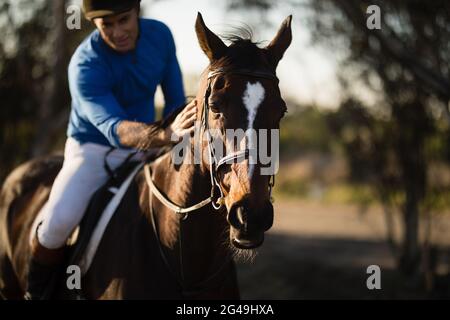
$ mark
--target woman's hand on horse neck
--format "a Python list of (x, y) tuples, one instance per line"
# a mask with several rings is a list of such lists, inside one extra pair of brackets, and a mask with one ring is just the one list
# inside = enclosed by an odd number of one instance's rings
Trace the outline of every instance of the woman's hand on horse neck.
[(195, 130), (195, 123), (197, 116), (197, 101), (193, 100), (182, 110), (168, 127), (162, 128), (160, 122), (149, 124), (125, 120), (121, 121), (118, 126), (117, 131), (120, 141), (123, 146), (134, 148), (140, 150), (147, 150), (151, 148), (159, 147), (175, 143), (181, 140), (184, 135), (189, 134)]

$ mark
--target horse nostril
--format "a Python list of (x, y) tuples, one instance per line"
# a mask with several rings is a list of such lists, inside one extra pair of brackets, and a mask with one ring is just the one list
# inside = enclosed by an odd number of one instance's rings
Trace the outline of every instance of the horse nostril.
[(266, 211), (264, 216), (263, 225), (264, 230), (266, 231), (270, 229), (272, 227), (274, 219), (273, 207), (271, 203), (270, 202), (266, 208)]
[(264, 225), (264, 230), (266, 231), (270, 229), (273, 225), (273, 214), (267, 217), (265, 222)]
[(246, 214), (243, 208), (244, 207), (238, 207), (236, 211), (237, 211), (237, 217), (241, 225), (244, 225), (246, 222)]
[(237, 212), (238, 210), (238, 208), (234, 207), (233, 206), (227, 216), (227, 220), (230, 225), (237, 229), (240, 227), (240, 223)]
[(268, 230), (272, 227), (274, 219), (274, 212), (272, 204), (268, 201), (262, 208), (252, 210), (243, 203), (239, 201), (239, 204), (235, 204), (230, 210), (227, 216), (227, 220), (230, 225), (241, 232), (246, 233), (264, 232)]
[(239, 206), (237, 207), (233, 207), (230, 211), (227, 217), (228, 223), (232, 226), (237, 229), (243, 230), (243, 231), (247, 229), (247, 219), (248, 219), (246, 211), (243, 206)]

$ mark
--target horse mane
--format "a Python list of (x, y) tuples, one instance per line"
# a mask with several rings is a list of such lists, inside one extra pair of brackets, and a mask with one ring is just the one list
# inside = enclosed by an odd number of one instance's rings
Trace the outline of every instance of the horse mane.
[(252, 41), (253, 34), (252, 30), (247, 26), (233, 28), (235, 32), (221, 35), (221, 38), (230, 43), (226, 52), (225, 56), (211, 63), (211, 68), (213, 69), (220, 68), (226, 70), (235, 68), (240, 69), (248, 69), (252, 70), (261, 69), (261, 66), (270, 67), (264, 49), (257, 47), (261, 43)]
[(242, 41), (246, 41), (247, 40), (251, 42), (252, 42), (253, 35), (253, 31), (249, 25), (243, 24), (243, 25), (239, 27), (233, 26), (231, 27), (232, 33), (231, 31), (224, 34), (220, 35), (220, 37), (231, 44)]

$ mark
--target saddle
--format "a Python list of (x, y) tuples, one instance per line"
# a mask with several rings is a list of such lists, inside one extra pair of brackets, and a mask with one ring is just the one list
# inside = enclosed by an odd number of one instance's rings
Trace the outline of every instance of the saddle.
[(105, 155), (105, 168), (108, 172), (110, 177), (106, 183), (96, 190), (91, 199), (83, 217), (79, 225), (72, 234), (68, 241), (67, 259), (64, 264), (64, 270), (61, 269), (49, 284), (47, 289), (50, 297), (58, 288), (62, 289), (67, 299), (84, 299), (81, 290), (74, 289), (69, 291), (64, 288), (65, 281), (62, 281), (65, 275), (65, 270), (68, 266), (75, 265), (80, 267), (82, 276), (86, 273), (95, 254), (99, 243), (110, 220), (116, 210), (134, 178), (142, 168), (144, 164), (153, 161), (170, 150), (170, 148), (161, 148), (157, 150), (153, 150), (146, 154), (145, 161), (142, 162), (130, 160), (132, 155), (125, 160), (117, 169), (111, 170), (107, 164)]
[(108, 165), (106, 160), (108, 153), (105, 157), (105, 168), (110, 177), (108, 181), (95, 192), (90, 201), (76, 233), (76, 240), (73, 245), (68, 263), (68, 265), (76, 265), (80, 266), (82, 273), (85, 274), (89, 268), (90, 264), (109, 221), (116, 210), (134, 178), (142, 168), (144, 164), (151, 162), (172, 149), (169, 147), (162, 147), (164, 148), (153, 149), (146, 154), (144, 162), (135, 161), (131, 161), (132, 153), (116, 170), (111, 170)]
[[(76, 240), (73, 246), (72, 252), (68, 261), (68, 265), (79, 265), (90, 241), (92, 235), (105, 209), (119, 190), (125, 181), (135, 169), (139, 166), (140, 162), (128, 161), (112, 172), (109, 179), (109, 180), (94, 193), (91, 199), (84, 215), (78, 227), (76, 236)], [(127, 185), (125, 189), (129, 189)]]

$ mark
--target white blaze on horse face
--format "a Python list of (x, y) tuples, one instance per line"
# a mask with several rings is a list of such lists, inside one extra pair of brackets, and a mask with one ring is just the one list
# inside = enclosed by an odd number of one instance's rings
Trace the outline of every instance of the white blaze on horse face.
[[(257, 111), (259, 107), (264, 99), (265, 93), (264, 87), (258, 82), (252, 84), (247, 81), (247, 86), (243, 96), (243, 101), (246, 108), (248, 112), (248, 127), (246, 131), (247, 141), (248, 139), (248, 148), (252, 154), (251, 150), (256, 149), (256, 140), (255, 142), (256, 135), (253, 129), (254, 121), (256, 117)], [(250, 164), (249, 175), (250, 180), (252, 176), (254, 171), (254, 164), (256, 159), (253, 159)]]

